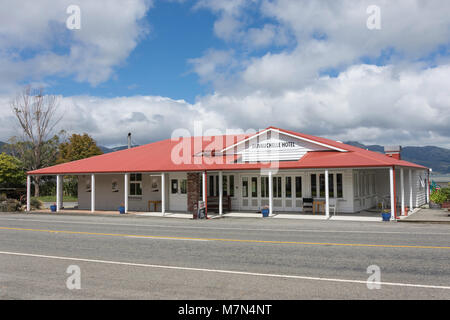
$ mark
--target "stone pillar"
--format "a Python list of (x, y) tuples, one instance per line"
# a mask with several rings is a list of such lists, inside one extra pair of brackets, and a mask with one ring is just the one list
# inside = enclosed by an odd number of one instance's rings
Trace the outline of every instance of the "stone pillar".
[(192, 214), (194, 213), (194, 209), (200, 200), (200, 174), (198, 173), (187, 173), (187, 204), (188, 212)]

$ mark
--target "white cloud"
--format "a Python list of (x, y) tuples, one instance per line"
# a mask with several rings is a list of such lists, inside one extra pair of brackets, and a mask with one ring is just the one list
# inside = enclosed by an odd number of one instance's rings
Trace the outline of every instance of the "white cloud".
[(25, 80), (38, 81), (52, 75), (73, 75), (77, 81), (85, 81), (95, 85), (107, 80), (113, 75), (115, 67), (123, 63), (142, 37), (148, 30), (142, 20), (151, 5), (151, 0), (128, 0), (125, 6), (123, 0), (96, 1), (84, 0), (76, 1), (81, 10), (81, 30), (70, 30), (66, 28), (66, 20), (69, 16), (66, 12), (67, 7), (74, 2), (70, 0), (54, 1), (50, 0), (32, 1), (24, 1), (4, 0), (1, 5), (6, 10), (0, 10), (0, 67), (2, 71), (0, 75), (0, 82), (10, 85), (2, 91), (10, 90), (17, 82)]
[[(227, 15), (233, 16), (240, 28), (228, 28), (226, 32), (217, 35), (225, 39), (232, 39), (243, 44), (243, 50), (247, 50), (249, 44), (254, 43), (255, 47), (276, 44), (280, 45), (288, 43), (287, 33), (295, 39), (295, 48), (274, 53), (269, 51), (262, 55), (251, 59), (241, 59), (242, 71), (239, 83), (235, 77), (229, 81), (235, 85), (232, 90), (264, 90), (273, 91), (299, 88), (318, 78), (321, 72), (332, 69), (344, 70), (353, 65), (361, 63), (361, 58), (377, 59), (386, 52), (393, 52), (392, 56), (386, 57), (388, 63), (406, 67), (437, 50), (440, 45), (448, 45), (450, 37), (450, 2), (442, 1), (401, 0), (395, 2), (387, 0), (365, 0), (356, 2), (352, 0), (333, 1), (285, 0), (262, 1), (235, 1), (231, 9), (222, 7), (214, 1), (208, 2), (212, 11), (220, 13), (218, 21)], [(366, 11), (367, 7), (374, 4), (381, 8), (382, 30), (369, 30), (365, 24), (369, 16)], [(248, 20), (245, 13), (251, 5), (259, 7), (255, 14), (259, 17), (271, 19), (275, 22), (258, 28), (253, 27), (245, 28)]]
[[(364, 143), (418, 145), (430, 144), (450, 147), (450, 94), (448, 88), (450, 81), (450, 59), (445, 55), (435, 60), (436, 67), (430, 68), (427, 62), (420, 60), (436, 50), (439, 45), (450, 43), (450, 3), (443, 1), (399, 0), (343, 1), (234, 0), (230, 1), (200, 0), (195, 7), (209, 9), (218, 16), (213, 32), (227, 43), (233, 42), (232, 49), (209, 49), (201, 56), (187, 61), (202, 81), (213, 84), (214, 93), (198, 97), (194, 104), (162, 97), (146, 96), (103, 98), (85, 96), (63, 97), (61, 103), (65, 116), (61, 126), (72, 132), (87, 132), (104, 145), (126, 144), (126, 134), (131, 131), (135, 142), (144, 143), (170, 137), (172, 130), (185, 127), (191, 129), (194, 121), (202, 120), (205, 128), (227, 128), (258, 129), (272, 125), (341, 140), (358, 140)], [(85, 3), (87, 12), (97, 12), (102, 17), (82, 22), (82, 33), (69, 35), (45, 21), (55, 21), (58, 27), (67, 16), (59, 17), (59, 9), (34, 7), (37, 13), (31, 20), (20, 17), (20, 12), (0, 13), (0, 18), (22, 21), (23, 26), (14, 24), (14, 29), (0, 29), (0, 48), (14, 47), (18, 56), (25, 50), (36, 50), (40, 53), (28, 59), (19, 59), (8, 51), (0, 51), (0, 83), (28, 78), (39, 80), (42, 75), (59, 74), (73, 75), (79, 80), (96, 84), (110, 77), (115, 67), (124, 61), (146, 29), (139, 23), (149, 6), (148, 2), (133, 0), (127, 10), (117, 9), (121, 2), (113, 2), (106, 9), (92, 0)], [(382, 30), (372, 32), (366, 28), (366, 8), (370, 3), (381, 6)], [(7, 98), (0, 96), (0, 110), (5, 111), (0, 120), (0, 141), (16, 133), (11, 126), (13, 119), (7, 111)], [(383, 67), (361, 63), (361, 57), (378, 58), (385, 49), (396, 51)], [(264, 22), (254, 26), (248, 12), (249, 8), (255, 11)], [(246, 55), (250, 50), (270, 48), (260, 56)], [(338, 77), (323, 76), (323, 70), (338, 69)], [(52, 51), (59, 40), (68, 51), (61, 53)], [(270, 50), (272, 45), (279, 46), (276, 52)], [(124, 14), (115, 17), (117, 10)], [(28, 32), (35, 29), (35, 36)], [(91, 34), (92, 28), (99, 31)], [(282, 47), (289, 43), (289, 49)]]
[[(450, 78), (450, 64), (431, 69), (397, 72), (394, 67), (381, 67), (365, 65), (357, 65), (340, 74), (337, 78), (323, 77), (306, 87), (295, 90), (287, 90), (280, 94), (273, 94), (263, 91), (256, 91), (246, 95), (214, 94), (202, 97), (194, 104), (162, 97), (146, 96), (103, 98), (84, 96), (65, 97), (61, 101), (61, 111), (65, 114), (60, 126), (71, 132), (88, 132), (103, 145), (126, 144), (127, 133), (132, 131), (134, 141), (141, 144), (170, 137), (172, 131), (178, 128), (186, 128), (192, 132), (194, 121), (202, 121), (204, 129), (217, 128), (225, 132), (226, 128), (259, 129), (272, 125), (339, 140), (356, 140), (367, 143), (387, 144), (398, 143), (405, 145), (438, 145), (450, 147), (450, 93), (447, 89)], [(0, 118), (0, 140), (4, 140), (14, 133), (10, 124), (15, 120), (10, 116)], [(8, 99), (0, 97), (1, 109), (5, 110)]]

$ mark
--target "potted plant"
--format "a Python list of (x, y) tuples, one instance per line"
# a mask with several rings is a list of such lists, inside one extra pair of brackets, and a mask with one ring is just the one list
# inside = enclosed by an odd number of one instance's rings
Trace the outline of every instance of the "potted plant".
[(447, 196), (443, 191), (439, 189), (435, 189), (430, 196), (430, 208), (433, 209), (441, 209), (443, 203), (447, 200)]
[(270, 212), (270, 211), (268, 206), (264, 206), (261, 211), (263, 217), (268, 217)]
[(382, 220), (385, 221), (390, 221), (391, 216), (391, 212), (390, 209), (384, 209), (382, 212)]
[(120, 214), (125, 214), (125, 208), (123, 202), (119, 207), (118, 209)]
[(450, 209), (450, 188), (448, 187), (444, 188), (441, 188), (441, 191), (446, 195), (446, 199), (442, 204), (442, 208), (445, 208)]
[(56, 203), (52, 204), (54, 205), (50, 205), (51, 212), (56, 212), (57, 208)]

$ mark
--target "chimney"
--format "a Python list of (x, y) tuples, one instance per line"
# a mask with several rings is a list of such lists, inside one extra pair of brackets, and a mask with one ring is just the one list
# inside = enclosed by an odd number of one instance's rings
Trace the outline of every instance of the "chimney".
[(128, 149), (132, 148), (131, 147), (131, 133), (128, 133)]
[(385, 146), (384, 149), (385, 154), (390, 157), (394, 158), (398, 160), (401, 160), (401, 146), (397, 145), (393, 146)]

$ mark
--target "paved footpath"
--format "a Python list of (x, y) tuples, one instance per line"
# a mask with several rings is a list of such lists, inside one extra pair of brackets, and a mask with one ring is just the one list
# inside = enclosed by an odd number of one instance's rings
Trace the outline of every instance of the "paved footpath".
[[(369, 222), (237, 219), (215, 219), (199, 221), (136, 216), (63, 216), (20, 214), (0, 214), (0, 299), (450, 299), (450, 225)], [(79, 266), (81, 273), (81, 290), (69, 290), (65, 284), (69, 276), (67, 270), (70, 265)], [(369, 290), (367, 284), (369, 266), (381, 269), (381, 288)]]
[(401, 222), (411, 222), (436, 223), (446, 223), (450, 224), (450, 212), (446, 209), (421, 209), (409, 216), (401, 220)]

